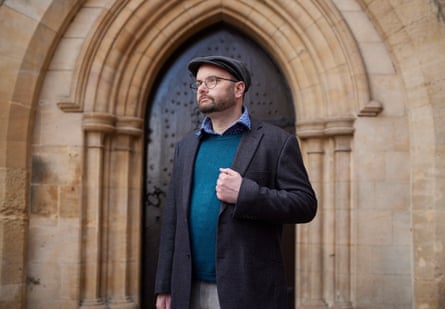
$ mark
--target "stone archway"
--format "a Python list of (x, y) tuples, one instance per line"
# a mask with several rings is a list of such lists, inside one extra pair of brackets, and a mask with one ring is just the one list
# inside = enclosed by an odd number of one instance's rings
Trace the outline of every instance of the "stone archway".
[[(351, 144), (355, 114), (374, 112), (370, 104), (365, 71), (354, 41), (332, 4), (309, 1), (294, 4), (291, 9), (275, 4), (259, 4), (261, 8), (243, 6), (235, 1), (225, 1), (223, 6), (217, 3), (203, 2), (184, 11), (182, 6), (160, 5), (153, 15), (143, 15), (154, 10), (148, 3), (132, 6), (113, 6), (108, 16), (121, 16), (119, 27), (114, 27), (115, 18), (103, 19), (91, 40), (94, 44), (84, 48), (71, 101), (59, 102), (60, 108), (65, 111), (83, 112), (83, 128), (85, 135), (82, 235), (80, 296), (84, 307), (117, 303), (138, 304), (134, 289), (139, 267), (138, 250), (122, 250), (139, 241), (138, 231), (140, 226), (129, 226), (130, 219), (139, 217), (141, 207), (130, 206), (129, 201), (136, 201), (141, 190), (139, 181), (129, 175), (137, 175), (141, 165), (140, 146), (145, 98), (162, 63), (167, 59), (170, 52), (188, 36), (210, 23), (224, 21), (242, 29), (262, 42), (282, 67), (296, 99), (298, 130), (309, 163), (314, 184), (320, 194), (324, 191), (323, 167), (324, 155), (332, 156), (332, 167), (339, 176), (333, 186), (337, 198), (331, 211), (320, 210), (320, 215), (344, 222), (340, 229), (333, 231), (338, 239), (320, 239), (321, 220), (310, 227), (303, 227), (299, 234), (299, 252), (297, 282), (302, 282), (310, 274), (312, 284), (299, 287), (297, 299), (303, 304), (323, 305), (328, 302), (351, 308), (350, 251), (346, 244), (350, 242), (350, 186)], [(324, 275), (321, 271), (324, 263), (317, 251), (309, 249), (322, 241), (334, 247), (336, 258), (328, 268), (333, 269), (327, 280), (332, 282), (326, 292), (322, 285)], [(332, 152), (324, 152), (324, 148), (332, 141), (335, 145)], [(273, 20), (281, 20), (281, 25), (274, 24)], [(318, 19), (321, 13), (325, 19)]]

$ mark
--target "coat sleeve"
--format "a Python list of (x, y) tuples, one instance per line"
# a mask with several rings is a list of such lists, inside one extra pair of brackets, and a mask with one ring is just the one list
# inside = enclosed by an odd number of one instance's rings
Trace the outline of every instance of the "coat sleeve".
[[(293, 223), (305, 223), (310, 221), (314, 218), (317, 208), (317, 199), (308, 177), (302, 158), (298, 142), (295, 136), (289, 134), (280, 145), (273, 144), (273, 148), (279, 148), (275, 155), (259, 155), (261, 159), (252, 162), (251, 166), (243, 179), (238, 198), (233, 214), (234, 217), (240, 219), (257, 220), (276, 224)], [(268, 143), (267, 138), (263, 147), (270, 147), (272, 142)], [(260, 146), (258, 152), (263, 153), (269, 150), (261, 150)]]

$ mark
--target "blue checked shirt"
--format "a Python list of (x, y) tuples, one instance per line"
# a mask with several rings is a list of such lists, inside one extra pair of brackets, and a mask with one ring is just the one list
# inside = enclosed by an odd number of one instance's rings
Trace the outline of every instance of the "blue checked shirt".
[[(251, 123), (247, 108), (248, 107), (243, 107), (243, 112), (239, 119), (230, 126), (222, 135), (232, 135), (241, 134), (243, 131), (251, 129)], [(199, 136), (204, 133), (215, 135), (221, 135), (213, 131), (211, 120), (207, 115), (202, 122), (201, 127), (199, 131), (197, 131), (197, 135)]]

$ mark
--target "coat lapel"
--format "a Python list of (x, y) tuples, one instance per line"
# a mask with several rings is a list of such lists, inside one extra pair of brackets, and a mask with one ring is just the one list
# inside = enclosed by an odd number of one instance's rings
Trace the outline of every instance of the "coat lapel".
[(243, 177), (258, 147), (263, 136), (262, 127), (256, 120), (252, 120), (252, 126), (251, 130), (244, 133), (242, 137), (236, 154), (231, 168), (242, 175)]
[(182, 152), (180, 155), (183, 161), (182, 167), (183, 167), (182, 179), (174, 180), (178, 183), (182, 183), (182, 188), (178, 188), (183, 191), (181, 195), (182, 199), (180, 202), (183, 206), (187, 212), (189, 206), (192, 189), (193, 176), (194, 172), (194, 161), (199, 147), (200, 137), (194, 135), (183, 143), (183, 147)]
[[(256, 152), (261, 140), (263, 136), (262, 127), (257, 121), (252, 120), (252, 127), (250, 131), (246, 131), (242, 137), (231, 168), (241, 174), (241, 176), (244, 176), (254, 155)], [(221, 203), (221, 208), (219, 214), (220, 216), (229, 205), (225, 203)]]

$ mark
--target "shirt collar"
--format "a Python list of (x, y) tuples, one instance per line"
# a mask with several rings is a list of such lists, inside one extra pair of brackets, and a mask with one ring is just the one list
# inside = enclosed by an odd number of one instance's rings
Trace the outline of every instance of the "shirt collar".
[(215, 135), (232, 135), (241, 133), (245, 130), (251, 130), (251, 122), (247, 107), (243, 106), (243, 112), (239, 119), (232, 124), (228, 129), (221, 134), (216, 133), (213, 129), (211, 120), (207, 115), (203, 120), (201, 124), (201, 128), (196, 133), (199, 137), (204, 133)]

